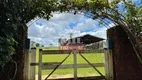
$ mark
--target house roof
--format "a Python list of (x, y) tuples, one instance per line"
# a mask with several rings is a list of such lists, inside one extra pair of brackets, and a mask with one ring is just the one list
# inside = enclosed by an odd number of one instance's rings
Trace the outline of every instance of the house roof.
[(101, 38), (88, 34), (85, 35), (73, 38), (66, 41), (68, 42), (69, 40), (72, 41), (74, 38), (75, 40), (76, 44), (77, 43), (77, 39), (80, 38), (80, 42), (83, 44), (90, 44), (96, 42), (98, 42), (103, 40), (105, 39)]

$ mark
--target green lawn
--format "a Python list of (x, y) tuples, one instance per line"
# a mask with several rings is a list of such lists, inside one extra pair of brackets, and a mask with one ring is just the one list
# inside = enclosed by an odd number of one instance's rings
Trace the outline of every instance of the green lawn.
[(46, 50), (59, 50), (59, 47), (44, 47), (41, 49)]
[[(43, 62), (60, 62), (69, 54), (52, 54), (50, 55), (43, 55)], [(97, 53), (93, 54), (92, 53), (88, 54), (82, 54), (92, 63), (104, 63), (104, 61), (103, 54)], [(98, 73), (92, 68), (78, 68), (78, 74), (81, 75), (94, 74), (98, 75)], [(73, 69), (58, 69), (53, 73), (59, 75), (69, 74), (73, 74)], [(85, 63), (87, 64), (85, 60), (83, 59), (82, 58), (78, 53), (77, 56), (77, 62), (78, 64)], [(62, 64), (73, 64), (73, 55), (72, 55)], [(44, 70), (43, 69), (42, 74), (45, 75), (49, 74), (52, 70)], [(44, 48), (44, 50), (58, 50), (58, 48), (56, 47), (52, 48)], [(99, 67), (98, 69), (103, 75), (104, 73), (104, 67)], [(37, 47), (36, 56), (36, 60), (38, 63), (39, 51)], [(38, 67), (36, 67), (36, 73), (38, 73)]]

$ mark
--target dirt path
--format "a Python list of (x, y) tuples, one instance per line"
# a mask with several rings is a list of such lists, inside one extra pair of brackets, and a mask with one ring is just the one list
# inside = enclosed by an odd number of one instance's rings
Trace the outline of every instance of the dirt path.
[[(52, 75), (52, 76), (48, 78), (51, 79), (64, 78), (73, 78), (74, 77), (73, 74), (60, 75), (54, 75), (56, 74)], [(94, 74), (89, 74), (87, 75), (78, 75), (78, 77), (93, 76), (98, 76)], [(48, 75), (43, 75), (42, 78), (42, 80), (44, 80), (47, 76)], [(36, 75), (36, 80), (38, 80), (38, 75)]]

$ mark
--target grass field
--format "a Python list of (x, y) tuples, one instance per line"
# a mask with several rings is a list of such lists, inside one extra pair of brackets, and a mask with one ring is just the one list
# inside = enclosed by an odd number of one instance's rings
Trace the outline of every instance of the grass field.
[[(49, 55), (44, 55), (43, 58), (43, 62), (60, 62), (69, 54), (53, 54)], [(92, 53), (88, 54), (82, 54), (92, 63), (104, 63), (104, 61), (103, 54), (97, 53), (93, 54)], [(93, 74), (98, 75), (98, 73), (92, 68), (78, 68), (78, 74), (80, 75), (84, 75), (84, 76), (89, 74)], [(73, 74), (73, 69), (58, 69), (54, 72), (53, 76), (54, 74), (58, 75), (71, 74)], [(78, 64), (85, 63), (87, 64), (85, 60), (81, 58), (81, 56), (77, 54), (77, 62)], [(62, 64), (73, 64), (73, 55), (72, 55)], [(44, 75), (48, 75), (52, 70), (43, 70), (42, 73)], [(37, 47), (36, 56), (36, 60), (38, 63), (39, 54), (39, 50)], [(58, 50), (58, 48), (56, 47), (52, 47), (54, 48), (44, 48), (44, 50)], [(97, 68), (103, 75), (104, 73), (104, 67), (100, 67), (98, 68)], [(38, 67), (36, 67), (36, 73), (38, 73)]]

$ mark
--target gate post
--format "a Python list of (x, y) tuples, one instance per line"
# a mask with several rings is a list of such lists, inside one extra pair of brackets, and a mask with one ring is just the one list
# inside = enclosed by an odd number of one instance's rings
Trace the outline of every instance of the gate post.
[(39, 61), (38, 74), (38, 80), (42, 80), (42, 49), (39, 49)]
[(106, 50), (104, 51), (105, 59), (105, 75), (107, 80), (114, 80), (113, 75), (113, 63), (112, 50)]
[(105, 75), (107, 80), (114, 80), (113, 73), (113, 61), (112, 48), (112, 41), (110, 39), (106, 41), (106, 48), (104, 52), (105, 58)]
[(73, 68), (74, 66), (74, 80), (77, 80), (77, 52), (75, 51), (73, 51), (73, 55), (74, 63)]
[[(30, 57), (30, 63), (36, 63), (36, 48), (31, 48)], [(36, 67), (35, 66), (31, 66), (30, 64), (30, 80), (35, 80), (36, 71)]]
[(25, 41), (25, 48), (24, 52), (25, 50), (24, 54), (25, 52), (24, 57), (24, 72), (23, 76), (24, 80), (28, 80), (29, 78), (29, 69), (30, 67), (29, 56), (30, 42), (30, 38), (29, 40), (26, 36)]
[(25, 57), (24, 62), (24, 74), (23, 77), (24, 75), (24, 80), (28, 80), (29, 78), (29, 65), (30, 67), (29, 58), (29, 49), (25, 49), (24, 59)]

